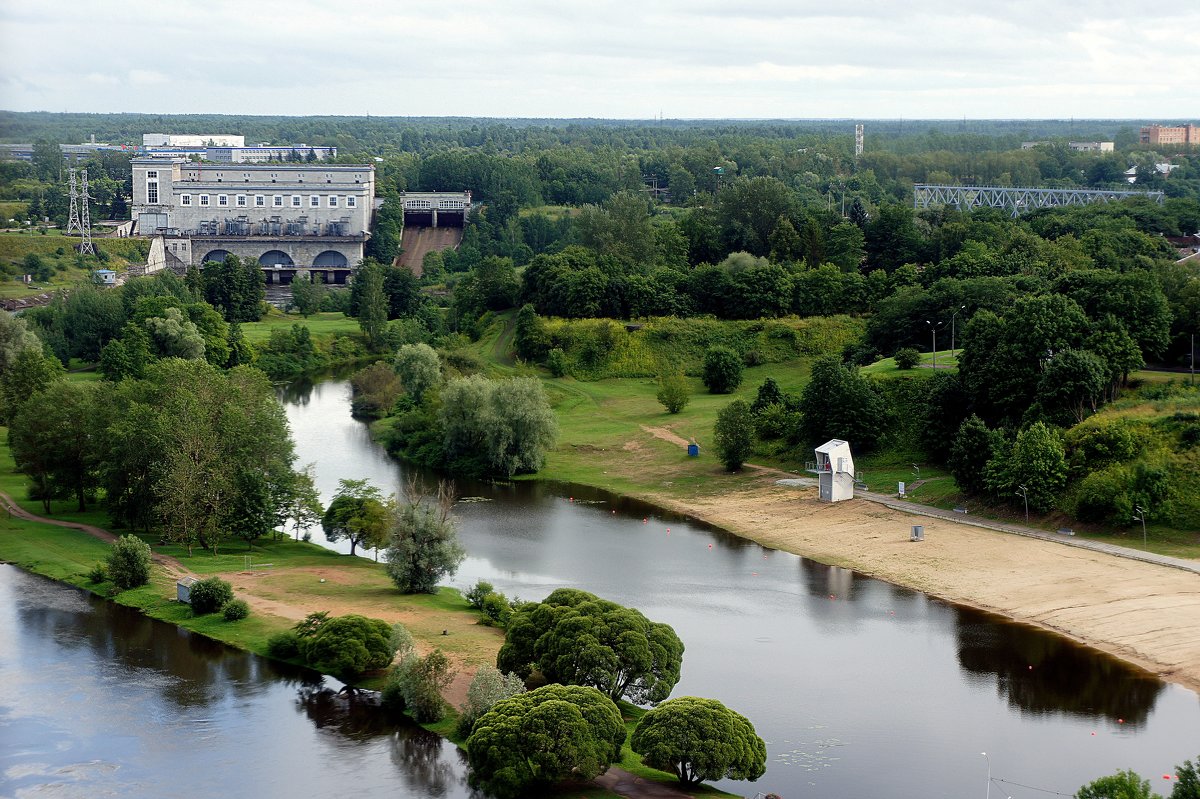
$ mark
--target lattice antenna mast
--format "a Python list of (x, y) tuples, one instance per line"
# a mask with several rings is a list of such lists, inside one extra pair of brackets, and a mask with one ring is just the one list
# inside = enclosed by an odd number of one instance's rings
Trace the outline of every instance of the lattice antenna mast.
[(856, 124), (855, 129), (855, 158), (862, 156), (864, 151), (864, 128), (863, 124)]
[(69, 181), (69, 217), (66, 234), (70, 235), (81, 231), (78, 207), (78, 200), (76, 176), (76, 169), (72, 167), (68, 169)]
[(80, 219), (78, 223), (81, 237), (79, 252), (85, 255), (95, 255), (95, 250), (92, 241), (90, 223), (89, 202), (88, 181), (87, 169), (83, 168), (81, 172), (81, 185), (79, 195), (81, 206)]

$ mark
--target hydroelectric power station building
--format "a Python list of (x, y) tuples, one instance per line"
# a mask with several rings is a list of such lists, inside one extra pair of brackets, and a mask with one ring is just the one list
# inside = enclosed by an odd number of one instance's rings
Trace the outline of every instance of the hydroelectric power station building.
[(132, 158), (133, 188), (132, 216), (139, 236), (155, 237), (155, 245), (161, 244), (167, 267), (184, 268), (222, 260), (229, 254), (261, 264), (268, 283), (290, 283), (297, 270), (306, 269), (325, 276), (327, 283), (344, 283), (362, 258), (373, 211), (375, 182), (374, 165), (197, 163), (183, 158)]

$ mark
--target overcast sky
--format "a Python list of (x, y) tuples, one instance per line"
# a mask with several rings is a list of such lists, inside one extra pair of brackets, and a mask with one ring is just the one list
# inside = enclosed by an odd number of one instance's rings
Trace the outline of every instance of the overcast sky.
[(187, 113), (535, 117), (674, 118), (1176, 118), (1200, 116), (1199, 2), (1136, 3), (1125, 0), (956, 0), (781, 2), (774, 0), (442, 0), (420, 3), (409, 0), (122, 0), (0, 0), (0, 108), (11, 110)]

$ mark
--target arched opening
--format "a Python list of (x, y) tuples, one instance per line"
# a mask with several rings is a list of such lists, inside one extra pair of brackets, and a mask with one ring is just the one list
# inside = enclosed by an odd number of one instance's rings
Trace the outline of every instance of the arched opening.
[(202, 259), (201, 263), (206, 263), (210, 262), (219, 263), (223, 263), (227, 257), (228, 257), (232, 254), (223, 249), (216, 249), (207, 253)]
[(278, 250), (272, 250), (263, 254), (259, 259), (260, 266), (269, 267), (289, 267), (294, 266), (294, 262), (288, 254)]
[(313, 267), (338, 268), (348, 268), (348, 263), (347, 259), (342, 253), (335, 251), (324, 251), (317, 255), (313, 262)]

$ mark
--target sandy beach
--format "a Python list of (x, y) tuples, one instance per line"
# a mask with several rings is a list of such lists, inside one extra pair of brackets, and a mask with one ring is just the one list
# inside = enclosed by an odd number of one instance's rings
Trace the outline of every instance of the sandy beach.
[[(764, 474), (759, 486), (718, 497), (697, 497), (684, 503), (664, 496), (648, 497), (655, 502), (764, 545), (856, 571), (950, 601), (983, 609), (1056, 632), (1130, 662), (1163, 678), (1200, 691), (1200, 574), (939, 519), (910, 515), (861, 498), (832, 505), (818, 501), (815, 489), (776, 485), (774, 474)], [(908, 541), (912, 524), (925, 525), (925, 542)]]

